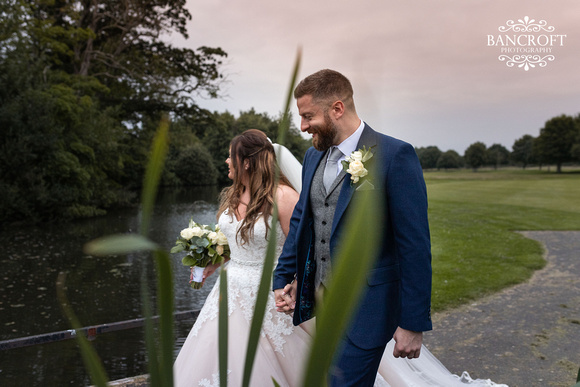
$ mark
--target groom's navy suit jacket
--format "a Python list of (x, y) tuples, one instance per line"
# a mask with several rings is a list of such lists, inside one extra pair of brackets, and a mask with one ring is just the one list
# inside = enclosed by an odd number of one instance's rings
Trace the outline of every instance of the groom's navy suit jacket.
[[(430, 236), (427, 215), (427, 196), (422, 170), (414, 149), (410, 144), (379, 133), (366, 124), (356, 149), (373, 146), (372, 170), (374, 186), (382, 191), (384, 213), (382, 217), (381, 244), (373, 269), (367, 273), (367, 285), (347, 333), (354, 344), (365, 349), (375, 348), (385, 344), (390, 340), (398, 326), (413, 331), (426, 331), (432, 329), (430, 316), (431, 270)], [(306, 290), (314, 286), (314, 276), (306, 270), (314, 258), (313, 249), (314, 244), (313, 219), (310, 197), (310, 189), (315, 172), (325, 153), (311, 148), (306, 152), (302, 173), (303, 184), (299, 200), (292, 215), (289, 232), (273, 278), (273, 289), (280, 289), (293, 280), (295, 275), (298, 284), (296, 308), (294, 314), (294, 324), (298, 325), (310, 317), (314, 303), (314, 293)], [(344, 179), (334, 216), (330, 242), (331, 260), (335, 259), (350, 202), (356, 192), (357, 185), (352, 185), (349, 173)]]

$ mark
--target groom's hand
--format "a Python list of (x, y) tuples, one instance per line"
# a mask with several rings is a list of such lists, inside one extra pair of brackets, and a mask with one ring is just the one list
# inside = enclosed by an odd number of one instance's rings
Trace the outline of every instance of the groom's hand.
[(422, 332), (417, 332), (408, 330), (398, 327), (393, 337), (395, 341), (393, 356), (397, 358), (399, 357), (406, 358), (410, 359), (419, 358), (421, 349), (423, 334)]
[(288, 314), (293, 314), (296, 302), (296, 288), (297, 290), (296, 281), (294, 281), (291, 284), (287, 284), (283, 289), (278, 289), (274, 290), (275, 296), (276, 307), (278, 312), (282, 312)]

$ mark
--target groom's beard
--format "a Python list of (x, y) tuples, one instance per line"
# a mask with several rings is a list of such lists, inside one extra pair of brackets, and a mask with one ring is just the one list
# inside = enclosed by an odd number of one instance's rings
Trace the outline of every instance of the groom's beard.
[(313, 138), (313, 144), (314, 148), (320, 151), (325, 151), (335, 144), (334, 143), (338, 131), (336, 127), (330, 118), (326, 111), (324, 114), (324, 124), (320, 126), (312, 128), (311, 132), (317, 134), (317, 136)]

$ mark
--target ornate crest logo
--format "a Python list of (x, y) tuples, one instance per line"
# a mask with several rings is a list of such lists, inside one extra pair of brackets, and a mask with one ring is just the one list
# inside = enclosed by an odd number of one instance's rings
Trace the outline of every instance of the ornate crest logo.
[(522, 69), (526, 71), (536, 67), (546, 67), (548, 63), (555, 60), (554, 52), (556, 48), (564, 46), (564, 41), (567, 35), (563, 34), (552, 34), (555, 30), (555, 26), (548, 26), (548, 23), (544, 20), (537, 21), (526, 16), (516, 21), (508, 20), (505, 25), (498, 28), (499, 32), (504, 34), (492, 35), (487, 35), (487, 47), (500, 47), (499, 60), (506, 63), (507, 67), (514, 67)]

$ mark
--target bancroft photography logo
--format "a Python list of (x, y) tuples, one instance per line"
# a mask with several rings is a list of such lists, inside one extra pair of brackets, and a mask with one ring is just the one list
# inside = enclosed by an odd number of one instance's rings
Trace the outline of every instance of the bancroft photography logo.
[(555, 53), (559, 47), (563, 47), (567, 35), (563, 34), (555, 34), (555, 27), (550, 25), (544, 20), (537, 21), (526, 16), (516, 21), (508, 20), (505, 25), (498, 27), (499, 32), (505, 34), (487, 35), (487, 47), (498, 47), (500, 55), (497, 57), (500, 61), (505, 62), (508, 67), (515, 67), (520, 68), (526, 71), (536, 67), (546, 67), (548, 63), (555, 60)]

